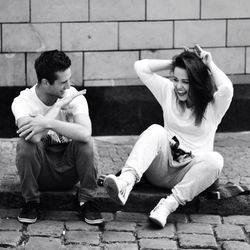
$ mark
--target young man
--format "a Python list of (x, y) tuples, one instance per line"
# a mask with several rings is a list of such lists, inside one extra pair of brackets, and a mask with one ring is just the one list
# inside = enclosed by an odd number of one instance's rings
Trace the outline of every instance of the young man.
[(20, 178), (21, 184), (21, 189), (25, 202), (24, 206), (20, 210), (18, 218), (19, 222), (32, 223), (36, 222), (40, 191), (49, 190), (65, 190), (71, 188), (80, 180), (80, 185), (78, 197), (82, 219), (90, 224), (96, 224), (104, 222), (101, 215), (93, 202), (97, 186), (97, 164), (93, 141), (91, 137), (91, 123), (88, 110), (88, 105), (84, 95), (84, 90), (79, 92), (74, 88), (70, 86), (71, 70), (71, 62), (68, 56), (63, 52), (56, 50), (43, 52), (35, 61), (35, 68), (38, 80), (38, 83), (31, 88), (21, 92), (19, 96), (15, 98), (12, 104), (12, 111), (15, 117), (16, 123), (20, 139), (17, 146), (16, 164)]

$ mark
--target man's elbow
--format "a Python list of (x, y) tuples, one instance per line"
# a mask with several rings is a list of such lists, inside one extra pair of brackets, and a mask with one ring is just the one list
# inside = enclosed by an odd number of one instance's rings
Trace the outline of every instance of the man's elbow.
[(91, 140), (92, 134), (92, 130), (91, 129), (87, 129), (87, 131), (85, 128), (83, 131), (82, 129), (81, 137), (81, 141), (85, 142), (89, 142), (87, 141)]
[(41, 137), (36, 135), (34, 135), (34, 136), (27, 140), (28, 141), (32, 143), (37, 144), (41, 142)]

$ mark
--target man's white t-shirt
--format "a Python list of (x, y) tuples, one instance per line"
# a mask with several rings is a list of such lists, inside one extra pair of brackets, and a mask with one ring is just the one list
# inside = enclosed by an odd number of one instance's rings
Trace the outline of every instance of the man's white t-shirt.
[(192, 110), (187, 108), (184, 112), (180, 112), (177, 106), (177, 98), (174, 92), (174, 85), (170, 80), (152, 72), (149, 72), (147, 65), (141, 61), (140, 66), (135, 68), (138, 75), (143, 82), (149, 89), (155, 97), (161, 106), (163, 111), (164, 127), (167, 131), (170, 139), (175, 135), (178, 139), (183, 150), (191, 151), (194, 155), (200, 152), (209, 151), (213, 151), (215, 133), (217, 128), (228, 108), (231, 102), (233, 94), (233, 88), (222, 84), (218, 90), (214, 93), (214, 102), (209, 103), (205, 112), (203, 122), (198, 126), (195, 125), (195, 118), (192, 112)]
[[(15, 98), (12, 104), (11, 108), (15, 118), (16, 124), (18, 119), (22, 117), (25, 117), (33, 115), (44, 115), (54, 106), (47, 106), (40, 100), (35, 91), (36, 85), (31, 88), (27, 88), (19, 93), (21, 94)], [(73, 117), (77, 114), (85, 114), (89, 115), (88, 105), (86, 100), (84, 96), (81, 95), (72, 100), (72, 101), (69, 105), (69, 110), (61, 110), (56, 118), (57, 120), (69, 122), (74, 122)], [(48, 133), (48, 138), (46, 139), (50, 141), (49, 145), (50, 144), (56, 144), (70, 141), (69, 139), (50, 130)], [(77, 92), (75, 88), (71, 86), (70, 88), (65, 91), (65, 96), (71, 95)]]

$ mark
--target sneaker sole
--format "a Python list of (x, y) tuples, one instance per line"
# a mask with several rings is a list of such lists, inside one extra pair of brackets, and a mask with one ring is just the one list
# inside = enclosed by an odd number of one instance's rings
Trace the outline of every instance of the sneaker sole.
[(166, 225), (162, 225), (160, 221), (159, 223), (159, 220), (155, 219), (157, 218), (151, 217), (149, 215), (149, 219), (156, 224), (162, 228)]
[(109, 178), (109, 176), (105, 178), (104, 182), (104, 186), (108, 194), (113, 201), (120, 205), (124, 205), (122, 206), (126, 205), (120, 200), (119, 195), (119, 189), (114, 179), (110, 176)]
[(17, 217), (19, 222), (23, 223), (27, 223), (31, 224), (36, 222), (37, 220), (37, 218), (33, 219), (23, 218)]
[(91, 225), (100, 224), (104, 222), (104, 220), (102, 219), (90, 220), (86, 218), (84, 218), (84, 221), (89, 224)]

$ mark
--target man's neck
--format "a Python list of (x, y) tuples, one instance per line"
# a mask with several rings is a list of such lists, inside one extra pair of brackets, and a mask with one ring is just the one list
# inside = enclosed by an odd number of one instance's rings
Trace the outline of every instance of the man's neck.
[(37, 84), (35, 88), (35, 91), (37, 96), (44, 104), (48, 106), (52, 106), (57, 100), (58, 98), (47, 94), (44, 90), (42, 86), (39, 84)]

